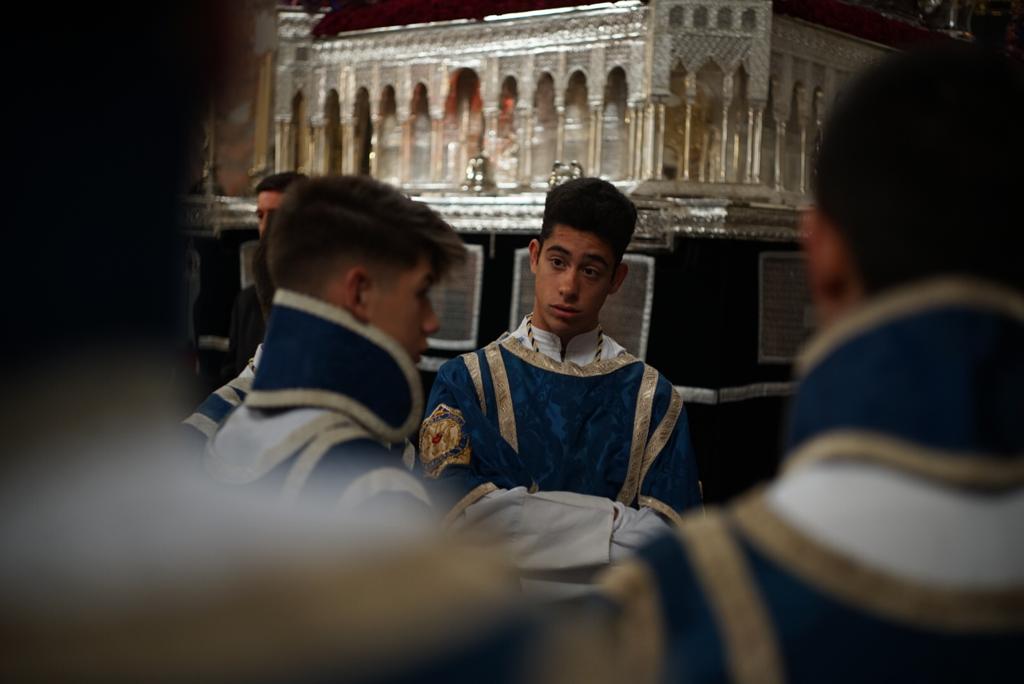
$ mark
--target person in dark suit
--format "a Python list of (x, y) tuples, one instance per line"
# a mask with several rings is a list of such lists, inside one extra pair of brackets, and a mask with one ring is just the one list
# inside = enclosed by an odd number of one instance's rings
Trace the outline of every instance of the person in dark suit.
[[(265, 334), (265, 322), (258, 299), (255, 286), (251, 285), (239, 291), (232, 308), (229, 332), (229, 360), (222, 374), (227, 378), (235, 378), (248, 366)], [(296, 180), (307, 178), (304, 174), (293, 172), (284, 172), (266, 177), (256, 186), (258, 230), (261, 241), (266, 229), (268, 216), (280, 205), (284, 192)]]

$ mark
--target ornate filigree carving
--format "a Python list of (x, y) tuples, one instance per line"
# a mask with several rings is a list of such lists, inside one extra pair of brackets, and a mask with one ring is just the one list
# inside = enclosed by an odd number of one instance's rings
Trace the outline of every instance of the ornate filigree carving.
[[(292, 10), (280, 11), (275, 120), (289, 121), (292, 96), (301, 88), (307, 103), (307, 117), (315, 124), (321, 123), (327, 91), (337, 86), (343, 122), (351, 124), (358, 88), (367, 88), (373, 119), (379, 118), (382, 89), (389, 84), (395, 88), (397, 117), (406, 121), (413, 88), (421, 82), (427, 86), (430, 115), (436, 122), (442, 118), (452, 75), (458, 68), (473, 68), (480, 78), (480, 94), (489, 126), (497, 118), (501, 85), (507, 75), (516, 78), (518, 94), (514, 127), (520, 143), (532, 141), (532, 107), (538, 76), (547, 71), (555, 80), (555, 109), (562, 112), (568, 79), (577, 69), (586, 75), (590, 111), (601, 111), (608, 72), (618, 66), (626, 73), (627, 105), (632, 108), (620, 136), (633, 162), (626, 174), (630, 178), (658, 178), (662, 172), (663, 131), (658, 119), (661, 105), (679, 106), (670, 88), (672, 66), (681, 62), (691, 75), (710, 61), (723, 70), (725, 91), (716, 95), (726, 107), (732, 94), (731, 80), (741, 68), (746, 71), (746, 98), (752, 112), (765, 104), (770, 83), (775, 85), (773, 116), (784, 131), (796, 82), (803, 86), (798, 104), (801, 121), (807, 121), (809, 103), (814, 102), (815, 121), (847, 77), (885, 54), (885, 48), (773, 14), (771, 0), (628, 0), (614, 4), (574, 8), (541, 15), (375, 29), (314, 39), (310, 31), (320, 16)], [(432, 182), (451, 190), (450, 173), (442, 180), (437, 170), (444, 155), (432, 138)], [(531, 177), (530, 147), (524, 143), (516, 180), (526, 183)], [(751, 145), (735, 144), (735, 149), (763, 168)], [(694, 105), (697, 87), (692, 77), (686, 83), (688, 101)], [(708, 191), (744, 199), (744, 195), (708, 185)], [(592, 141), (589, 154), (600, 158), (602, 138)], [(727, 151), (721, 147), (721, 165), (715, 177), (723, 179)], [(751, 115), (749, 127), (760, 137), (760, 120)], [(713, 138), (691, 141), (690, 147), (716, 144)], [(755, 150), (773, 156), (771, 148), (761, 147)], [(690, 219), (678, 225), (697, 226)], [(593, 130), (602, 131), (600, 118)]]

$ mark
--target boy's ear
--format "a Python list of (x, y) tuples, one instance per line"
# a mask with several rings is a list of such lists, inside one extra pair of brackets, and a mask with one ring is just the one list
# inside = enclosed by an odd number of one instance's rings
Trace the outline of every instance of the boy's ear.
[(373, 281), (368, 269), (361, 265), (354, 265), (327, 282), (323, 294), (324, 300), (349, 312), (361, 322), (369, 323), (369, 300), (372, 295)]
[(530, 268), (532, 273), (536, 274), (539, 261), (539, 256), (542, 246), (538, 239), (533, 239), (529, 244)]
[(627, 265), (624, 261), (619, 263), (619, 264), (616, 268), (612, 278), (612, 286), (608, 294), (614, 294), (619, 290), (625, 279), (629, 270)]
[(863, 286), (849, 244), (835, 223), (817, 208), (810, 208), (802, 214), (800, 221), (802, 247), (807, 259), (808, 284), (819, 324), (823, 326), (827, 325), (863, 299)]

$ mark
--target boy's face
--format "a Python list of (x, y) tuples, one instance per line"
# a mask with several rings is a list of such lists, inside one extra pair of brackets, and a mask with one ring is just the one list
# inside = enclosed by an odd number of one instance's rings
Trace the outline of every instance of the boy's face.
[(262, 238), (265, 232), (269, 213), (278, 209), (283, 199), (283, 193), (276, 191), (261, 191), (257, 197), (257, 207), (256, 214), (258, 221), (258, 227), (259, 237)]
[(564, 344), (577, 335), (594, 329), (598, 324), (598, 317), (606, 297), (619, 289), (629, 268), (623, 263), (616, 266), (614, 253), (610, 245), (593, 233), (578, 230), (563, 224), (555, 224), (552, 233), (542, 244), (536, 239), (529, 244), (531, 270), (535, 276), (535, 299), (533, 313), (534, 325), (559, 336)]
[(439, 331), (439, 322), (428, 296), (429, 289), (434, 284), (435, 277), (429, 260), (424, 257), (413, 268), (398, 271), (388, 279), (379, 278), (373, 287), (367, 291), (366, 308), (367, 321), (386, 333), (401, 345), (416, 363), (427, 348), (427, 337)]

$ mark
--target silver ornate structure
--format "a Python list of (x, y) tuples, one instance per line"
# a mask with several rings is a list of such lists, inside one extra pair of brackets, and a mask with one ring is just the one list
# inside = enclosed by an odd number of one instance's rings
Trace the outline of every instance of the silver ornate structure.
[[(793, 19), (774, 15), (769, 0), (631, 0), (492, 17), (482, 22), (458, 21), (345, 33), (326, 39), (311, 38), (311, 29), (321, 16), (295, 10), (281, 10), (275, 86), (275, 169), (298, 169), (312, 173), (370, 173), (428, 199), (460, 192), (468, 160), (487, 155), (499, 196), (511, 197), (543, 190), (555, 159), (577, 159), (588, 175), (599, 175), (622, 185), (636, 197), (721, 198), (726, 232), (733, 226), (730, 208), (737, 203), (793, 207), (807, 194), (812, 152), (827, 108), (848, 76), (885, 54), (886, 48)], [(478, 219), (493, 214), (493, 230), (503, 230), (504, 214), (479, 208)], [(668, 206), (686, 223), (686, 201)]]
[[(639, 206), (639, 224), (630, 251), (652, 254), (672, 252), (681, 236), (791, 243), (796, 241), (796, 209), (807, 198), (813, 153), (828, 106), (850, 76), (886, 53), (887, 48), (772, 12), (771, 0), (627, 0), (487, 17), (483, 22), (463, 20), (349, 32), (326, 38), (312, 38), (312, 28), (323, 16), (292, 9), (279, 11), (274, 111), (275, 169), (311, 173), (369, 173), (433, 205), (458, 231), (469, 234), (531, 234), (539, 229), (548, 185), (579, 175), (601, 176), (617, 184)], [(764, 333), (759, 358), (784, 362), (786, 356), (764, 341), (776, 338)], [(789, 319), (799, 317), (803, 304), (795, 301)], [(651, 311), (638, 300), (630, 309)], [(765, 280), (761, 296), (775, 291)]]

